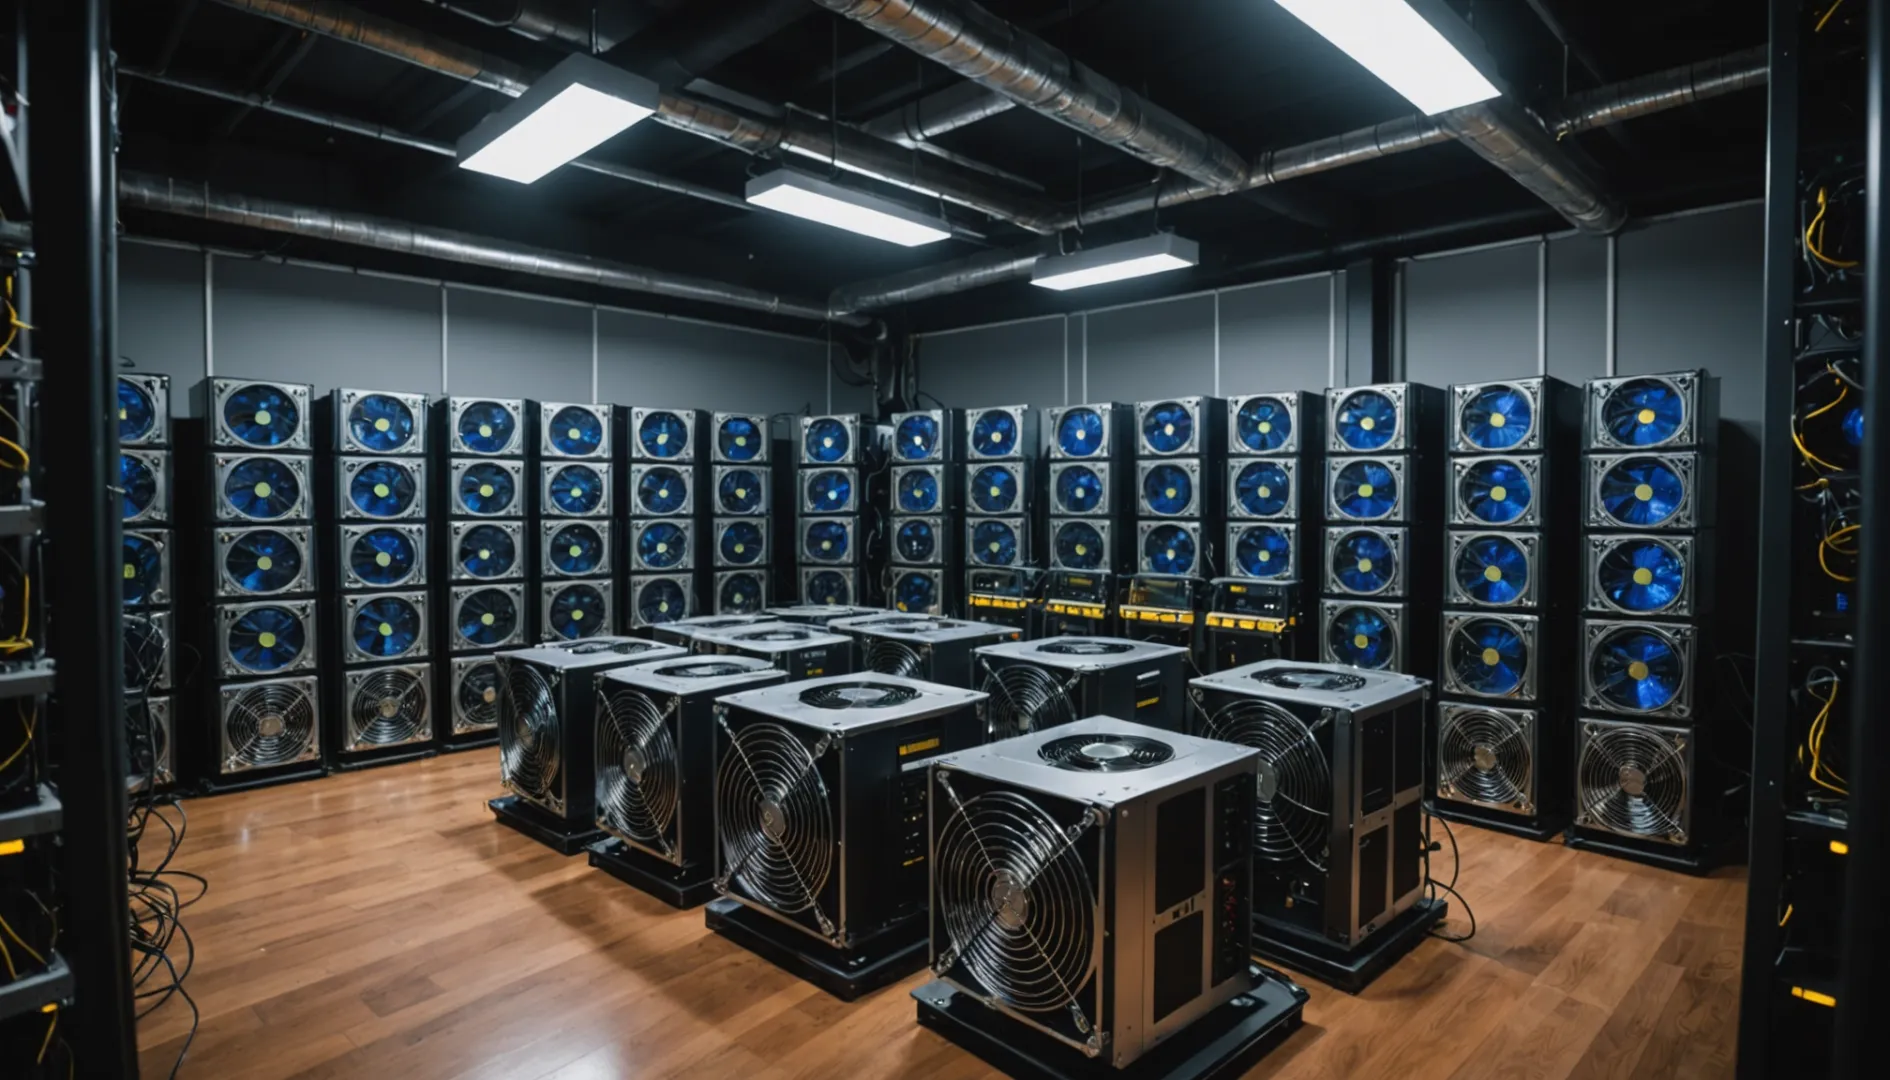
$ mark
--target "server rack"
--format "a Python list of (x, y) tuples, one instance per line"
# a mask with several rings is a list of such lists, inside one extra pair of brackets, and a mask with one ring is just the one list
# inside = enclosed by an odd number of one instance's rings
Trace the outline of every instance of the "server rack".
[[(712, 467), (708, 496), (712, 501), (713, 568), (707, 606), (714, 615), (751, 615), (760, 613), (773, 601), (775, 568), (779, 560), (777, 524), (782, 519), (775, 504), (776, 483), (770, 417), (759, 414), (716, 412), (710, 418), (712, 433)], [(632, 618), (648, 622), (635, 603), (630, 606)]]
[(614, 633), (619, 602), (613, 569), (612, 502), (620, 494), (622, 463), (615, 448), (620, 444), (616, 407), (611, 404), (540, 402), (538, 410), (541, 485), (537, 505), (535, 573), (538, 587), (529, 600), (537, 617), (538, 641), (559, 642)]
[[(746, 432), (731, 436), (726, 447), (718, 428), (712, 448), (704, 446), (705, 417), (701, 410), (646, 407), (629, 408), (621, 510), (616, 523), (625, 536), (621, 547), (625, 585), (622, 624), (633, 632), (648, 633), (648, 628), (695, 616), (702, 611), (702, 585), (713, 566), (719, 566), (721, 492), (705, 490), (710, 478), (727, 478), (720, 467), (710, 470), (710, 458), (750, 449)], [(757, 531), (752, 517), (738, 527), (730, 548), (741, 547), (738, 557), (746, 557), (751, 543), (767, 547), (765, 520)], [(765, 512), (766, 494), (748, 491), (744, 480), (737, 504), (758, 501)], [(765, 461), (766, 448), (756, 450)]]
[(894, 414), (887, 516), (890, 539), (888, 605), (895, 610), (912, 614), (947, 615), (959, 610), (959, 596), (963, 583), (963, 567), (959, 540), (963, 524), (965, 419), (961, 410), (942, 409)]
[(1206, 623), (1207, 671), (1213, 672), (1272, 658), (1303, 659), (1315, 655), (1315, 621), (1305, 602), (1315, 591), (1307, 585), (1321, 576), (1311, 560), (1322, 550), (1319, 478), (1325, 419), (1322, 399), (1316, 393), (1288, 391), (1229, 397), (1226, 408), (1226, 575), (1213, 580)]
[[(134, 793), (164, 791), (177, 781), (171, 701), (175, 650), (173, 611), (180, 583), (176, 563), (180, 555), (168, 499), (172, 446), (170, 377), (164, 374), (122, 373), (116, 383), (122, 495), (124, 609), (122, 615), (128, 788)], [(142, 469), (152, 484), (147, 488), (132, 482)], [(143, 457), (125, 458), (126, 450)]]
[(1226, 509), (1222, 495), (1226, 454), (1226, 404), (1222, 399), (1196, 396), (1141, 402), (1134, 406), (1134, 484), (1135, 514), (1133, 575), (1124, 602), (1118, 606), (1125, 635), (1184, 646), (1197, 658), (1202, 655), (1206, 586), (1223, 568)]
[[(864, 492), (864, 482), (879, 466), (881, 457), (871, 421), (857, 413), (800, 417), (798, 468), (794, 474), (794, 560), (801, 603), (826, 606), (871, 606), (881, 591), (871, 574), (870, 543), (878, 512)], [(844, 488), (848, 497), (836, 500), (827, 496)]]
[(1043, 587), (1043, 633), (1109, 636), (1118, 633), (1117, 598), (1123, 577), (1134, 567), (1131, 502), (1134, 496), (1132, 452), (1133, 422), (1132, 408), (1124, 403), (1102, 402), (1047, 410), (1049, 433), (1046, 491), (1048, 507), (1047, 569)]

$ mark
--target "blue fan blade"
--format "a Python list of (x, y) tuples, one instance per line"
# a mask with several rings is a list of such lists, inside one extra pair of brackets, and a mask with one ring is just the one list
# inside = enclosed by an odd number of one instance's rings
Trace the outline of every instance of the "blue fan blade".
[(1018, 541), (1015, 531), (1004, 523), (987, 521), (976, 525), (972, 537), (973, 557), (982, 564), (996, 566), (1007, 566), (1015, 563), (1018, 556)]
[(554, 595), (551, 606), (550, 621), (554, 630), (563, 638), (573, 639), (595, 635), (606, 631), (604, 601), (601, 593), (591, 586), (573, 585), (560, 590)]
[(1854, 407), (1845, 414), (1842, 424), (1842, 432), (1847, 443), (1853, 447), (1861, 447), (1864, 439), (1864, 415), (1861, 407)]
[(516, 495), (516, 486), (512, 475), (504, 468), (495, 464), (481, 462), (467, 469), (461, 476), (458, 492), (461, 504), (470, 513), (481, 515), (495, 515), (504, 513), (511, 505)]
[(1101, 452), (1104, 446), (1104, 427), (1100, 414), (1095, 410), (1087, 408), (1077, 408), (1065, 412), (1060, 418), (1056, 435), (1059, 447), (1064, 454), (1074, 457), (1089, 457)]
[(756, 460), (766, 445), (765, 434), (749, 417), (736, 416), (724, 419), (717, 433), (717, 444), (724, 458), (730, 461), (743, 462)]
[(393, 529), (376, 529), (357, 538), (350, 554), (350, 565), (357, 576), (369, 585), (391, 585), (406, 579), (416, 562), (417, 552), (413, 544), (406, 535)]
[(1337, 432), (1342, 443), (1354, 451), (1370, 451), (1383, 447), (1393, 440), (1397, 434), (1399, 417), (1397, 408), (1388, 397), (1377, 391), (1366, 390), (1352, 393), (1342, 400), (1337, 417)]
[[(678, 513), (687, 501), (689, 493), (688, 482), (681, 472), (669, 467), (657, 467), (644, 471), (637, 483), (637, 502), (642, 512), (661, 516)], [(601, 493), (601, 479), (597, 484)], [(584, 511), (572, 510), (568, 512), (579, 513)]]
[(1088, 513), (1096, 510), (1100, 507), (1104, 493), (1100, 477), (1089, 466), (1069, 466), (1058, 472), (1055, 493), (1057, 504), (1063, 513)]
[(299, 480), (287, 466), (275, 458), (257, 457), (243, 460), (232, 467), (225, 485), (226, 500), (240, 515), (255, 520), (270, 520), (287, 516), (300, 500)]
[(1477, 462), (1466, 471), (1459, 485), (1459, 498), (1471, 515), (1480, 521), (1492, 524), (1503, 524), (1514, 521), (1526, 513), (1533, 498), (1533, 490), (1527, 473), (1515, 463), (1503, 460)]
[(246, 445), (262, 448), (279, 446), (295, 438), (300, 422), (299, 410), (292, 398), (277, 388), (263, 384), (252, 384), (235, 390), (225, 399), (223, 413), (226, 425), (235, 438)]
[(843, 512), (850, 508), (852, 497), (852, 480), (845, 471), (830, 470), (814, 474), (807, 484), (807, 503), (818, 512)]
[[(719, 595), (718, 610), (725, 613), (751, 613), (760, 609), (762, 603), (763, 591), (760, 578), (754, 574), (738, 573), (724, 578)], [(657, 621), (647, 612), (643, 612), (644, 621), (649, 622)]]
[(559, 410), (548, 423), (547, 436), (555, 449), (565, 456), (581, 457), (595, 455), (602, 447), (604, 428), (599, 416), (590, 410), (573, 406), (568, 406)]
[(835, 571), (823, 571), (813, 575), (808, 579), (807, 600), (815, 604), (836, 605), (851, 603), (851, 591), (850, 584), (844, 575)]
[(900, 509), (907, 513), (925, 513), (934, 510), (938, 504), (939, 487), (937, 478), (931, 473), (914, 471), (905, 473), (901, 476), (898, 493)]
[(1656, 379), (1635, 379), (1617, 386), (1604, 403), (1602, 411), (1603, 422), (1612, 437), (1621, 444), (1631, 446), (1656, 446), (1671, 440), (1686, 422), (1686, 401), (1669, 383)]
[(927, 413), (911, 414), (903, 419), (895, 435), (894, 445), (897, 456), (903, 461), (921, 461), (928, 460), (938, 455), (940, 432), (940, 425), (935, 417)]
[(1191, 533), (1178, 526), (1168, 525), (1155, 529), (1149, 533), (1144, 542), (1144, 554), (1153, 572), (1162, 574), (1183, 575), (1192, 572), (1196, 555), (1196, 545)]
[(937, 603), (937, 584), (930, 574), (912, 572), (901, 575), (895, 586), (894, 593), (897, 610), (904, 612), (929, 610)]
[(458, 433), (462, 444), (475, 453), (500, 453), (511, 444), (518, 421), (512, 410), (496, 402), (483, 401), (474, 403), (461, 412), (458, 425)]
[(1013, 470), (1004, 467), (992, 466), (979, 470), (972, 479), (970, 495), (976, 508), (982, 513), (1006, 513), (1014, 510), (1019, 494), (1017, 479)]
[(643, 450), (651, 457), (661, 459), (675, 458), (687, 450), (690, 432), (686, 423), (675, 413), (663, 411), (645, 414), (640, 422), (637, 435)]
[(1179, 403), (1170, 401), (1158, 404), (1147, 412), (1142, 422), (1142, 433), (1145, 444), (1156, 454), (1178, 453), (1190, 444), (1194, 431), (1194, 419), (1191, 409)]
[(574, 525), (558, 530), (548, 544), (547, 549), (555, 567), (565, 574), (578, 575), (593, 573), (601, 561), (603, 546), (602, 539), (596, 531), (588, 526)]
[(1347, 534), (1334, 545), (1332, 569), (1343, 587), (1354, 593), (1369, 594), (1380, 592), (1390, 585), (1397, 568), (1397, 554), (1392, 545), (1379, 533), (1359, 531)]
[(1100, 569), (1105, 556), (1105, 542), (1099, 530), (1088, 522), (1064, 522), (1058, 529), (1055, 542), (1059, 562), (1068, 568), (1082, 570)]
[(349, 497), (355, 507), (367, 516), (383, 518), (394, 517), (407, 511), (412, 505), (417, 492), (413, 473), (405, 467), (388, 462), (377, 462), (366, 465), (356, 472), (349, 485)]
[(926, 561), (932, 558), (936, 548), (936, 536), (930, 523), (922, 520), (902, 522), (895, 534), (895, 548), (905, 560), (917, 562)]
[(687, 598), (679, 584), (673, 581), (659, 580), (646, 583), (638, 590), (638, 615), (645, 624), (657, 625), (672, 622), (685, 616), (687, 609)]
[(229, 634), (230, 653), (239, 665), (253, 671), (265, 672), (282, 670), (296, 661), (305, 643), (305, 629), (300, 620), (286, 609), (266, 607), (247, 611), (232, 624)]
[(1678, 551), (1659, 541), (1636, 540), (1621, 543), (1608, 550), (1601, 560), (1597, 572), (1600, 587), (1612, 602), (1624, 609), (1641, 614), (1657, 613), (1673, 605), (1683, 593), (1686, 584), (1687, 566)]
[(717, 494), (722, 513), (745, 514), (757, 512), (761, 506), (763, 491), (762, 481), (757, 473), (746, 469), (734, 469), (723, 474), (718, 485)]
[(487, 589), (473, 594), (461, 602), (456, 621), (459, 632), (465, 640), (481, 645), (495, 644), (511, 636), (517, 625), (517, 612), (510, 595), (496, 589)]
[(161, 584), (160, 577), (163, 556), (158, 544), (143, 536), (125, 534), (122, 538), (123, 578), (123, 601), (128, 604), (146, 603)]
[(760, 525), (752, 522), (737, 522), (730, 525), (724, 530), (719, 546), (722, 558), (733, 565), (747, 565), (757, 562), (765, 552), (764, 534)]
[(1394, 646), (1392, 627), (1378, 612), (1363, 608), (1351, 608), (1340, 611), (1328, 628), (1328, 645), (1341, 662), (1372, 669), (1388, 667), (1393, 658)]
[(679, 564), (688, 553), (687, 536), (681, 527), (667, 522), (657, 522), (646, 527), (637, 539), (638, 552), (645, 565), (660, 569), (673, 567)]
[(1519, 599), (1527, 585), (1529, 569), (1526, 554), (1513, 541), (1503, 537), (1483, 537), (1470, 542), (1459, 553), (1455, 570), (1458, 584), (1478, 602), (1492, 604), (1507, 604)]
[(1598, 693), (1607, 701), (1630, 711), (1651, 711), (1664, 707), (1676, 697), (1684, 674), (1682, 661), (1662, 638), (1645, 630), (1630, 628), (1614, 632), (1597, 646), (1593, 673)]
[(1452, 667), (1459, 681), (1474, 691), (1494, 695), (1508, 694), (1520, 687), (1528, 659), (1525, 643), (1520, 635), (1506, 625), (1492, 621), (1475, 621), (1460, 627), (1452, 643)]
[(1271, 578), (1288, 574), (1291, 570), (1291, 542), (1281, 530), (1268, 526), (1256, 526), (1242, 530), (1235, 546), (1235, 561), (1242, 573), (1254, 578)]
[(844, 460), (850, 450), (850, 435), (846, 424), (839, 420), (831, 418), (821, 418), (808, 425), (804, 439), (804, 454), (811, 463), (830, 464)]
[(516, 546), (510, 534), (496, 526), (481, 526), (470, 530), (462, 538), (458, 552), (458, 560), (462, 568), (474, 577), (491, 579), (505, 576), (512, 571), (517, 558)]
[(1619, 463), (1603, 475), (1599, 488), (1603, 508), (1610, 518), (1625, 525), (1641, 527), (1656, 525), (1674, 516), (1686, 498), (1686, 484), (1673, 470), (1657, 459), (1637, 458)]
[(362, 605), (357, 611), (351, 629), (351, 638), (358, 652), (381, 659), (397, 657), (411, 650), (417, 641), (420, 623), (418, 612), (407, 601), (391, 598), (380, 598)]
[(260, 530), (242, 534), (231, 546), (226, 554), (225, 566), (230, 575), (244, 591), (252, 593), (275, 592), (287, 587), (299, 574), (302, 564), (302, 553), (286, 535), (277, 532)]
[(1187, 471), (1175, 465), (1158, 465), (1147, 472), (1143, 479), (1143, 496), (1151, 512), (1161, 516), (1176, 516), (1186, 513), (1193, 501), (1193, 480)]
[(1272, 517), (1283, 513), (1287, 509), (1291, 480), (1283, 467), (1273, 461), (1259, 461), (1246, 465), (1235, 479), (1235, 498), (1244, 511), (1255, 516)]
[(1023, 453), (1025, 449), (1018, 446), (1018, 429), (1016, 420), (1011, 413), (1001, 410), (987, 410), (979, 415), (973, 427), (972, 436), (972, 447), (982, 456), (990, 457), (1011, 455)]
[(1342, 468), (1334, 482), (1336, 500), (1340, 513), (1347, 517), (1362, 520), (1374, 520), (1387, 517), (1397, 505), (1397, 483), (1395, 475), (1381, 463), (1367, 460), (1351, 462)]
[(1511, 386), (1497, 385), (1485, 388), (1465, 403), (1459, 417), (1460, 430), (1471, 445), (1483, 450), (1500, 451), (1516, 446), (1528, 437), (1533, 423), (1533, 407), (1528, 395)]
[(1274, 453), (1286, 446), (1292, 436), (1293, 424), (1291, 411), (1279, 399), (1262, 397), (1251, 399), (1242, 405), (1236, 417), (1236, 436), (1242, 446), (1254, 453)]
[(156, 498), (157, 488), (156, 476), (145, 461), (121, 453), (119, 472), (120, 484), (123, 491), (121, 518), (128, 521), (150, 507)]
[(121, 444), (132, 443), (147, 436), (155, 427), (157, 420), (154, 403), (144, 390), (127, 380), (120, 377), (117, 382), (117, 394), (120, 438)]
[(416, 419), (410, 408), (402, 400), (383, 394), (369, 394), (357, 401), (351, 410), (348, 419), (350, 433), (357, 444), (373, 452), (391, 452), (402, 448), (413, 440)]

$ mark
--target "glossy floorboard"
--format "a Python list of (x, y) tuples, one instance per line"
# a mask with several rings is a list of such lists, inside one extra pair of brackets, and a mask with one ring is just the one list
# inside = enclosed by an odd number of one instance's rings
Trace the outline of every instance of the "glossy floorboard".
[[(626, 1077), (984, 1078), (990, 1070), (915, 1023), (908, 993), (920, 976), (851, 1004), (841, 1003), (704, 931), (701, 912), (677, 912), (495, 823), (483, 802), (496, 792), (496, 751), (484, 750), (307, 783), (186, 803), (190, 832), (175, 865), (208, 875), (212, 891), (186, 918), (199, 950), (189, 985), (204, 1016), (181, 1077), (567, 1080)], [(1732, 871), (1702, 880), (1460, 826), (1463, 888), (1481, 924), (1467, 945), (1431, 940), (1355, 999), (1313, 984), (1306, 1027), (1250, 1074), (1284, 1080), (1397, 1076), (1402, 1080), (1569, 1077), (1674, 1080), (1731, 1076), (1744, 881)], [(187, 1010), (174, 1001), (143, 1024), (145, 1076), (165, 1076), (188, 1024)], [(1455, 909), (1448, 930), (1466, 929)]]

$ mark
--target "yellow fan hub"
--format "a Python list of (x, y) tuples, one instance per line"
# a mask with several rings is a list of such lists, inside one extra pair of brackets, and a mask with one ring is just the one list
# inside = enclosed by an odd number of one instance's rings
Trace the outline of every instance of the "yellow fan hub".
[(1653, 575), (1650, 569), (1644, 568), (1637, 568), (1632, 575), (1632, 579), (1636, 585), (1642, 586), (1646, 586), (1651, 584), (1653, 580)]

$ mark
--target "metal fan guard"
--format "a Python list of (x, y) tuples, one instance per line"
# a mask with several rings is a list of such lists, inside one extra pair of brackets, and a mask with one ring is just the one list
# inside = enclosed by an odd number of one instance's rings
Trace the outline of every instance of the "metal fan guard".
[(1636, 838), (1681, 846), (1688, 844), (1687, 810), (1690, 797), (1687, 735), (1683, 731), (1630, 723), (1589, 723), (1583, 725), (1581, 752), (1577, 766), (1577, 824)]
[(1254, 827), (1255, 853), (1259, 858), (1278, 863), (1302, 860), (1322, 870), (1326, 859), (1332, 792), (1331, 767), (1311, 728), (1290, 710), (1272, 702), (1255, 699), (1241, 699), (1226, 704), (1208, 716), (1204, 736), (1260, 751)]
[(716, 786), (717, 816), (720, 850), (719, 876), (758, 902), (789, 916), (811, 910), (824, 920), (818, 901), (833, 869), (836, 846), (834, 815), (816, 755), (793, 733), (777, 723), (753, 723), (734, 733), (721, 754)]
[(510, 709), (501, 710), (498, 728), (503, 778), (508, 786), (531, 798), (557, 801), (553, 790), (560, 768), (561, 735), (557, 705), (551, 684), (539, 671), (524, 663), (513, 663), (501, 668)]
[(369, 748), (402, 744), (422, 740), (430, 734), (431, 724), (427, 686), (424, 678), (407, 669), (386, 669), (366, 673), (351, 685), (348, 707), (349, 748)]
[(1438, 740), (1439, 795), (1452, 799), (1527, 815), (1534, 813), (1534, 748), (1530, 732), (1514, 719), (1497, 711), (1478, 709), (1447, 710), (1441, 718)]
[(1070, 722), (1076, 719), (1074, 706), (1063, 684), (1041, 668), (1026, 664), (1013, 664), (993, 669), (988, 662), (980, 661), (987, 674), (980, 688), (988, 697), (986, 705), (987, 735), (991, 741), (1019, 736), (1044, 728)]
[(601, 707), (597, 732), (596, 761), (597, 810), (607, 824), (622, 835), (668, 851), (670, 830), (679, 804), (680, 781), (677, 749), (667, 722), (668, 713), (642, 692), (626, 690), (610, 694)]
[(226, 773), (286, 765), (312, 757), (315, 751), (316, 708), (311, 698), (312, 684), (301, 682), (273, 682), (249, 686), (224, 699), (222, 722)]

